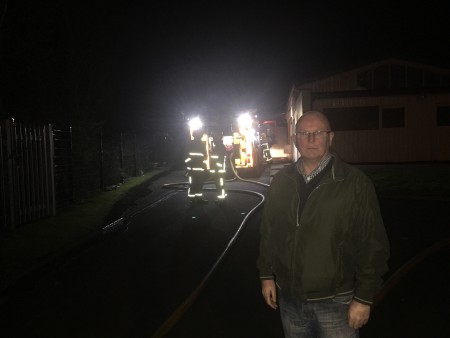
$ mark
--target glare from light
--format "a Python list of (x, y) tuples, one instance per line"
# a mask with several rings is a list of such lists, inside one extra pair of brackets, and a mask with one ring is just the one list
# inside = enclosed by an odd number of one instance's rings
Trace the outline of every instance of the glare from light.
[(203, 126), (203, 124), (199, 117), (194, 117), (196, 118), (191, 119), (188, 123), (191, 131), (193, 131), (201, 129)]
[(256, 133), (254, 129), (252, 128), (251, 128), (248, 133), (247, 135), (248, 141), (252, 142), (256, 140), (256, 136), (255, 138)]
[(238, 122), (239, 127), (244, 128), (250, 128), (252, 124), (252, 118), (249, 113), (244, 113), (239, 116), (237, 120)]

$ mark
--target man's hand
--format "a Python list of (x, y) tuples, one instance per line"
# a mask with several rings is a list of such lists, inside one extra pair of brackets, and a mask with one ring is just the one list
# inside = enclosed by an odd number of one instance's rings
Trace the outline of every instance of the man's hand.
[(356, 330), (361, 328), (362, 326), (366, 324), (369, 318), (370, 312), (370, 306), (358, 302), (354, 300), (349, 304), (348, 317), (349, 321), (348, 323), (350, 327)]
[(276, 288), (275, 281), (273, 280), (261, 280), (262, 292), (264, 298), (266, 302), (271, 308), (276, 309), (278, 308), (277, 301)]

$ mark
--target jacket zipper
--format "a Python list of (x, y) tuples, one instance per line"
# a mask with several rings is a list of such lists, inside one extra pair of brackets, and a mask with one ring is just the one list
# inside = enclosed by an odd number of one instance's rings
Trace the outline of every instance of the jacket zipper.
[[(295, 279), (294, 281), (295, 271), (295, 263), (294, 265), (296, 253), (298, 241), (298, 237), (296, 233), (294, 236), (294, 247), (292, 251), (291, 262), (290, 264), (292, 273), (291, 274), (290, 290), (289, 290), (292, 294), (292, 286), (294, 285)], [(294, 181), (296, 191), (299, 201), (297, 205), (296, 216), (296, 221), (297, 225), (295, 231), (296, 232), (298, 231), (299, 219), (298, 220), (299, 213), (300, 199), (300, 195), (298, 189), (298, 183), (294, 178), (287, 176), (290, 179)]]
[[(324, 185), (333, 183), (338, 182), (344, 180), (342, 179), (337, 179), (335, 175), (334, 169), (334, 165), (333, 163), (331, 170), (332, 175), (332, 179), (325, 182), (323, 182), (314, 188), (309, 195), (306, 202), (305, 203), (305, 208), (307, 202), (310, 198), (313, 193), (322, 186)], [(297, 194), (299, 198), (299, 202), (297, 208), (297, 227), (300, 227), (298, 211), (299, 211), (300, 201), (300, 197), (297, 189), (296, 187)]]
[[(294, 247), (293, 254), (291, 258), (291, 272), (292, 270), (291, 277), (291, 284), (290, 282), (291, 287), (296, 284), (295, 283), (295, 263), (294, 265), (295, 260), (298, 241), (298, 237), (297, 232), (298, 232), (300, 228), (299, 217), (300, 199), (300, 195), (298, 191), (298, 185), (294, 178), (290, 178), (295, 181), (296, 185), (295, 184), (297, 194), (299, 201), (297, 205), (296, 220), (296, 231), (294, 243)], [(306, 204), (312, 194), (320, 187), (324, 185), (332, 183), (338, 181), (335, 176), (334, 168), (334, 164), (333, 164), (331, 169), (332, 173), (332, 180), (327, 182), (324, 182), (320, 184), (315, 188), (313, 190), (309, 195), (306, 202)]]

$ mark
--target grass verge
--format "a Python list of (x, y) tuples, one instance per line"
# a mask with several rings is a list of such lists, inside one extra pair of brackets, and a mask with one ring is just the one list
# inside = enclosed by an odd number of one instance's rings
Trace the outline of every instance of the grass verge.
[(139, 177), (134, 177), (128, 180), (116, 190), (106, 191), (77, 204), (72, 205), (58, 212), (56, 216), (40, 220), (20, 227), (11, 232), (1, 234), (0, 241), (0, 290), (4, 288), (23, 275), (60, 254), (99, 234), (104, 226), (115, 204), (123, 198), (132, 189), (141, 185), (150, 180), (165, 170), (161, 169), (156, 169)]
[(371, 179), (375, 187), (379, 197), (413, 198), (426, 199), (450, 200), (450, 165), (446, 164), (436, 165), (419, 165), (412, 166), (385, 166), (378, 168), (376, 166), (361, 168)]

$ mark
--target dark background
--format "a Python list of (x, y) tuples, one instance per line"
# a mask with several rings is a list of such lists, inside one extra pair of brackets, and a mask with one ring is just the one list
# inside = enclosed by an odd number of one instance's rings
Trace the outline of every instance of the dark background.
[(125, 130), (169, 129), (194, 114), (215, 118), (230, 118), (241, 111), (250, 109), (267, 116), (284, 113), (292, 84), (388, 57), (395, 57), (441, 67), (450, 67), (450, 28), (447, 3), (424, 2), (419, 5), (405, 2), (373, 2), (365, 3), (309, 1), (279, 2), (270, 5), (259, 2), (163, 2), (152, 4), (148, 1), (127, 1), (115, 2), (103, 0), (81, 1), (65, 0), (32, 1), (2, 0), (0, 10), (0, 119), (15, 117), (23, 121), (50, 122), (69, 125), (82, 121), (99, 123)]

